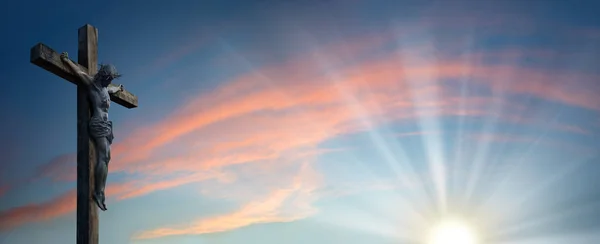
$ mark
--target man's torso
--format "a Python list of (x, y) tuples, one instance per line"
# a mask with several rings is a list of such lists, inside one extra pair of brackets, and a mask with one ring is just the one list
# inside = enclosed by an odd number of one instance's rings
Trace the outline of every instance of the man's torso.
[(107, 121), (108, 119), (108, 112), (110, 105), (111, 100), (108, 91), (107, 87), (102, 87), (94, 82), (92, 77), (92, 83), (89, 89), (89, 97), (91, 104), (92, 116), (101, 118)]

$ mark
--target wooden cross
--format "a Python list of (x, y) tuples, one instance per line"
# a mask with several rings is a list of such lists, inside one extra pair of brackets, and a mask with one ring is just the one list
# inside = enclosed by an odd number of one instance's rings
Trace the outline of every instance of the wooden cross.
[[(92, 199), (92, 194), (94, 190), (94, 167), (96, 163), (95, 151), (92, 142), (88, 133), (88, 125), (90, 118), (90, 104), (88, 98), (88, 88), (82, 84), (78, 77), (60, 58), (60, 54), (56, 52), (49, 47), (41, 43), (37, 43), (31, 50), (30, 62), (52, 73), (77, 85), (77, 205), (77, 244), (98, 244), (98, 226), (99, 224), (97, 212), (98, 207)], [(81, 69), (91, 75), (94, 75), (97, 71), (97, 52), (98, 30), (93, 26), (86, 24), (78, 30), (78, 63)], [(138, 101), (136, 96), (125, 90), (109, 95), (112, 101), (127, 108), (134, 108), (138, 106)]]

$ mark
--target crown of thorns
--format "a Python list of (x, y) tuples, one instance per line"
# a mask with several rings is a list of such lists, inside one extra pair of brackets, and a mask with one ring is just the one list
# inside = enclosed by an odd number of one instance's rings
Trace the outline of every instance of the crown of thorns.
[(111, 77), (112, 79), (116, 79), (122, 76), (119, 74), (115, 66), (111, 64), (100, 64), (100, 68), (98, 72), (98, 75), (105, 77)]

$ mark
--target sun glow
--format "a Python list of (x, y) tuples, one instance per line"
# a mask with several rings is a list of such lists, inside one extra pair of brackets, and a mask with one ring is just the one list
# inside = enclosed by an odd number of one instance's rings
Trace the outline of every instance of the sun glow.
[(477, 237), (473, 229), (463, 222), (458, 220), (444, 220), (433, 227), (430, 232), (429, 237), (427, 244), (478, 244)]

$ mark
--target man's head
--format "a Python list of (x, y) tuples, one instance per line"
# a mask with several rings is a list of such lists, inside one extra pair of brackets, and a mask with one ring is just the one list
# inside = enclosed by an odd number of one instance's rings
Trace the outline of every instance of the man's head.
[(114, 66), (110, 64), (101, 64), (98, 72), (95, 76), (95, 80), (101, 84), (101, 86), (106, 87), (110, 84), (111, 84), (112, 80), (120, 77), (121, 75), (119, 74)]

